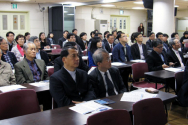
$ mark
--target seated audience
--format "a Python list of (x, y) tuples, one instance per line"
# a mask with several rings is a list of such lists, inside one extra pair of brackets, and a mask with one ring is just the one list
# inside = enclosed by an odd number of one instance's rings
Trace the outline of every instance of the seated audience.
[(88, 54), (89, 68), (93, 67), (91, 66), (96, 66), (94, 63), (92, 56), (95, 51), (99, 48), (102, 48), (102, 43), (100, 38), (98, 37), (94, 37), (92, 40), (90, 50), (89, 49)]
[(0, 48), (0, 79), (1, 77), (0, 83), (0, 87), (3, 86), (12, 85), (16, 84), (15, 77), (13, 73), (12, 69), (9, 63), (7, 63), (1, 60), (2, 55), (2, 51)]
[(107, 37), (107, 42), (105, 44), (105, 49), (110, 53), (112, 53), (112, 51), (115, 45), (114, 40), (114, 36), (112, 34), (108, 34)]
[(55, 44), (54, 35), (52, 32), (50, 32), (47, 37), (47, 43), (50, 43), (50, 45), (53, 44)]
[(130, 46), (131, 46), (136, 43), (135, 36), (133, 35), (137, 32), (133, 32), (135, 33), (132, 33), (131, 38), (132, 39), (128, 40), (127, 44)]
[(104, 44), (108, 42), (107, 39), (107, 35), (111, 33), (109, 31), (105, 31), (104, 34), (104, 39), (102, 41)]
[(89, 41), (87, 41), (87, 34), (84, 32), (83, 31), (80, 35), (80, 39), (81, 38), (84, 45), (83, 50), (84, 48), (84, 50), (88, 48)]
[(152, 46), (152, 42), (155, 38), (155, 33), (151, 32), (149, 35), (149, 39), (146, 43), (146, 47), (148, 52), (151, 52), (153, 48)]
[(44, 49), (50, 49), (51, 47), (51, 43), (48, 42), (45, 36), (45, 33), (43, 32), (42, 31), (39, 35), (39, 39), (41, 43), (41, 47), (42, 51)]
[(94, 36), (95, 38), (95, 33), (96, 35), (95, 31), (93, 31), (90, 33), (91, 39), (90, 37), (89, 44)]
[(165, 44), (165, 46), (169, 48), (168, 38), (169, 38), (168, 34), (163, 34), (163, 44)]
[(23, 46), (25, 40), (23, 35), (20, 34), (16, 36), (16, 39), (17, 45), (12, 48), (11, 52), (13, 52), (16, 57), (18, 61), (22, 61), (23, 57), (24, 57)]
[(163, 33), (159, 32), (156, 34), (156, 38), (162, 41), (163, 45), (163, 51), (165, 55), (168, 51), (168, 46), (164, 43), (163, 38)]
[(106, 50), (102, 49), (99, 49), (95, 51), (93, 55), (93, 59), (96, 65), (97, 65), (97, 69), (96, 67), (89, 75), (91, 79), (90, 82), (90, 84), (91, 82), (93, 87), (97, 98), (107, 97), (110, 96), (119, 94), (127, 91), (127, 89), (126, 89), (122, 79), (120, 73), (118, 69), (114, 67), (111, 67), (111, 59), (108, 52)]
[(93, 31), (96, 33), (100, 33), (99, 32), (97, 29)]
[(135, 44), (131, 46), (131, 53), (134, 60), (139, 59), (145, 60), (146, 56), (147, 56), (147, 52), (146, 45), (144, 44), (142, 44), (143, 38), (142, 34), (139, 32), (138, 32), (134, 34), (136, 42)]
[(36, 47), (34, 43), (32, 42), (28, 42), (23, 45), (24, 55), (25, 53), (25, 58), (21, 61), (17, 63), (14, 65), (15, 69), (16, 83), (19, 84), (30, 83), (40, 81), (47, 80), (49, 79), (48, 74), (46, 70), (46, 66), (44, 61), (39, 59), (35, 59), (36, 55)]
[(171, 38), (174, 38), (179, 40), (179, 34), (175, 32), (171, 34)]
[[(57, 57), (54, 61), (54, 72), (55, 72), (61, 69), (64, 64), (63, 63), (61, 56)], [(79, 66), (77, 68), (85, 71), (88, 72), (89, 68), (83, 60), (81, 56), (79, 54)], [(72, 47), (72, 46), (76, 48), (77, 48), (76, 43), (77, 42), (67, 42), (64, 47)]]
[(28, 32), (26, 32), (24, 37), (25, 39), (25, 43), (28, 42), (28, 41), (30, 37), (30, 33)]
[(11, 51), (13, 47), (17, 45), (16, 41), (14, 39), (15, 34), (12, 32), (10, 31), (6, 33), (7, 43), (8, 41), (9, 49), (7, 50)]
[(180, 40), (181, 45), (181, 49), (183, 53), (186, 53), (187, 51), (185, 45), (186, 44), (188, 44), (184, 42), (184, 40), (188, 40), (188, 31), (185, 31), (183, 34), (183, 35)]
[(181, 47), (179, 40), (174, 38), (175, 39), (171, 39), (169, 43), (170, 47), (170, 48), (166, 55), (167, 57), (167, 61), (169, 62), (173, 62), (175, 64), (174, 67), (184, 67), (184, 60), (183, 53), (180, 51), (177, 50)]
[(95, 99), (95, 95), (93, 91), (92, 87), (89, 81), (89, 77), (87, 73), (87, 72), (84, 71), (77, 68), (79, 65), (79, 59), (78, 50), (74, 47), (70, 47), (68, 48), (63, 48), (62, 52), (61, 53), (61, 57), (64, 64), (64, 66), (58, 71), (53, 74), (50, 78), (50, 92), (53, 98), (59, 107), (67, 106), (72, 104), (77, 103), (84, 101), (88, 101), (94, 99)]
[(29, 40), (29, 41), (34, 43), (36, 47), (36, 59), (40, 59), (44, 60), (46, 66), (51, 66), (52, 65), (49, 60), (49, 58), (46, 52), (42, 50), (40, 50), (41, 44), (40, 46), (40, 42), (37, 36), (32, 36)]
[(13, 53), (9, 51), (8, 50), (8, 43), (4, 38), (0, 36), (0, 48), (2, 51), (2, 55), (1, 60), (10, 64), (11, 68), (14, 69), (14, 65), (18, 62), (14, 54), (15, 53)]
[(80, 47), (83, 52), (85, 49), (84, 43), (83, 43), (82, 39), (78, 36), (77, 35), (77, 29), (73, 29), (72, 32), (75, 36), (76, 40), (76, 42)]
[[(97, 37), (100, 38), (101, 42), (102, 41), (101, 36), (101, 33), (95, 33), (95, 36), (93, 37)], [(91, 40), (88, 45), (88, 50), (90, 50), (92, 40)], [(104, 50), (105, 48), (105, 44), (102, 42), (102, 47)]]
[(163, 44), (161, 40), (160, 39), (156, 39), (152, 41), (153, 50), (152, 51), (146, 58), (146, 62), (148, 65), (148, 67), (149, 71), (153, 71), (162, 70), (165, 68), (166, 68), (170, 67), (167, 65), (169, 64), (170, 66), (175, 64), (171, 63), (173, 62), (168, 63), (166, 57), (166, 56), (163, 51)]
[(125, 33), (119, 33), (117, 37), (117, 38), (119, 41), (119, 42), (113, 49), (112, 53), (113, 57), (113, 61), (116, 62), (124, 62), (129, 61), (133, 59), (131, 53), (131, 48), (127, 43), (127, 35), (126, 37)]
[(63, 45), (62, 47), (63, 43), (63, 42), (67, 41), (67, 34), (69, 33), (66, 29), (63, 33), (63, 37), (58, 39), (58, 43), (61, 47), (62, 49)]

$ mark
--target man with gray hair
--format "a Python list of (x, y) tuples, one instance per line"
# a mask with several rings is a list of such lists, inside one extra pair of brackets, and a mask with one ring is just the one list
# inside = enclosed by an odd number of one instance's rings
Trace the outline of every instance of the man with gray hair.
[(94, 63), (98, 66), (89, 74), (90, 78), (90, 81), (92, 84), (97, 97), (99, 98), (106, 97), (119, 94), (127, 91), (127, 90), (124, 84), (119, 71), (117, 68), (113, 67), (111, 67), (111, 59), (108, 52), (106, 50), (102, 49), (99, 49), (94, 52), (93, 57)]
[(180, 51), (177, 50), (182, 47), (181, 46), (181, 45), (178, 39), (174, 38), (169, 40), (169, 44), (170, 48), (166, 55), (167, 57), (167, 61), (169, 62), (173, 62), (175, 64), (174, 67), (184, 67), (184, 60), (183, 53)]

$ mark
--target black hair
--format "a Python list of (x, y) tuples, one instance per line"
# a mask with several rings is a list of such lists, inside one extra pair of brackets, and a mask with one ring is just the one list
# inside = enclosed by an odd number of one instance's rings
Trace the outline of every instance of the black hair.
[(70, 33), (68, 32), (70, 31), (65, 30), (64, 32), (63, 30), (63, 34), (66, 32)]
[(135, 32), (134, 35), (134, 39), (135, 39), (142, 33), (138, 32)]
[(111, 32), (107, 31), (105, 31), (104, 33), (104, 37), (105, 39), (105, 35)]
[[(46, 34), (43, 32), (42, 31), (39, 35), (39, 39), (41, 42), (41, 38), (40, 38), (42, 34)], [(44, 42), (48, 42), (46, 40), (46, 38), (45, 36)]]
[(93, 30), (90, 34), (91, 38), (93, 33), (95, 36), (95, 32)]
[(99, 32), (97, 29), (93, 31), (96, 33), (100, 33)]
[(87, 33), (83, 32), (80, 34), (80, 38), (81, 38), (85, 35), (87, 35)]
[(96, 35), (98, 38), (99, 33), (95, 33), (95, 37)]
[(171, 34), (171, 38), (174, 38), (176, 34), (177, 35), (179, 33), (175, 32)]
[(168, 38), (169, 37), (168, 34), (163, 34), (163, 37), (167, 37)]
[(182, 34), (185, 35), (187, 35), (188, 33), (188, 31), (186, 31)]
[(154, 34), (156, 33), (152, 32), (150, 34), (149, 32), (149, 37)]
[(159, 39), (154, 39), (152, 42), (152, 47), (156, 47), (161, 44), (163, 44), (161, 40)]
[(107, 37), (108, 39), (110, 36), (114, 36), (112, 34), (108, 34)]
[(135, 37), (135, 33), (137, 32), (133, 32), (131, 36), (131, 42), (134, 43)]
[(101, 35), (103, 34), (99, 32), (98, 34)]
[(118, 31), (117, 34), (122, 33), (122, 31)]
[(100, 37), (94, 36), (96, 37), (92, 38), (91, 43), (90, 50), (92, 54), (96, 51), (95, 50), (99, 49), (97, 47), (97, 43), (101, 41)]
[(69, 55), (68, 49), (69, 51), (69, 49), (73, 49), (77, 50), (75, 47), (71, 46), (67, 47), (64, 47), (61, 52), (61, 58), (66, 57)]
[(10, 31), (6, 33), (6, 37), (10, 36), (9, 35), (9, 34), (13, 34), (15, 37), (15, 34), (11, 31)]
[(163, 33), (159, 32), (156, 34), (156, 38), (160, 37), (159, 36), (159, 35), (163, 35)]
[(25, 37), (31, 34), (28, 32), (26, 32), (25, 35)]
[(15, 39), (17, 43), (18, 38), (19, 39), (20, 38), (24, 38), (25, 41), (25, 37), (21, 34), (18, 34)]
[(74, 29), (73, 28), (72, 33), (76, 30), (78, 29)]
[(119, 42), (119, 38), (121, 38), (121, 35), (124, 34), (126, 34), (122, 32), (122, 33), (117, 34), (116, 40), (117, 38)]
[(113, 30), (112, 33), (113, 35), (115, 31), (116, 33), (117, 31), (117, 30)]
[[(53, 34), (54, 36), (53, 32), (50, 32), (47, 37), (48, 38), (50, 38), (50, 34)], [(53, 38), (52, 37), (52, 39), (53, 39)]]
[(75, 34), (71, 33), (70, 32), (67, 36), (67, 39), (70, 39), (71, 36), (75, 36)]

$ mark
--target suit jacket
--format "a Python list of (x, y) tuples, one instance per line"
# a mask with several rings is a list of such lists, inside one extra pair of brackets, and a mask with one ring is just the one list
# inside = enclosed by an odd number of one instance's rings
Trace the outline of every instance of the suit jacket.
[[(112, 53), (110, 46), (108, 42), (104, 43), (105, 45), (105, 49), (110, 53)], [(114, 48), (116, 44), (114, 42), (113, 44), (113, 48)]]
[(162, 60), (160, 56), (159, 55), (158, 53), (157, 55), (157, 51), (156, 53), (153, 49), (152, 51), (146, 58), (146, 63), (148, 64), (148, 68), (150, 72), (151, 71), (163, 70), (162, 66), (165, 62), (166, 65), (168, 65), (167, 58), (166, 60), (166, 56), (162, 51), (162, 54), (164, 58), (164, 63)]
[[(97, 69), (99, 68), (96, 68), (89, 74), (90, 78), (90, 84), (91, 82), (93, 87), (97, 98), (101, 98), (106, 97), (106, 91), (107, 93), (105, 86), (102, 75), (101, 74), (99, 70)], [(115, 88), (118, 93), (119, 94), (127, 91), (127, 90), (123, 82), (122, 78), (118, 69), (114, 67), (111, 67), (109, 70), (109, 72), (110, 74)]]
[(146, 43), (146, 46), (147, 50), (153, 50), (152, 43), (153, 42), (149, 39)]
[[(9, 57), (13, 65), (14, 65), (18, 62), (13, 52), (7, 51)], [(6, 62), (6, 61), (3, 55), (5, 54), (3, 53), (1, 58), (2, 60), (2, 61)]]
[[(166, 54), (169, 50), (169, 48), (167, 44), (163, 42), (163, 52)], [(165, 48), (165, 49), (164, 50), (164, 48)]]
[[(125, 62), (125, 57), (124, 48), (121, 43), (120, 43), (116, 44), (116, 45), (113, 49), (112, 53), (113, 57), (113, 61), (116, 62)], [(133, 59), (132, 56), (131, 52), (131, 48), (127, 43), (126, 45), (126, 52), (127, 56), (126, 54), (127, 60), (128, 61), (129, 61)]]
[(76, 83), (66, 69), (63, 67), (58, 71), (53, 74), (50, 78), (50, 92), (52, 96), (56, 102), (59, 108), (60, 107), (66, 106), (74, 103), (71, 102), (73, 101), (88, 101), (93, 99), (96, 98), (91, 85), (89, 82), (89, 77), (85, 71), (78, 69), (76, 69)]
[[(138, 43), (136, 43), (132, 45), (131, 48), (131, 52), (133, 59), (141, 59), (140, 55), (139, 46), (138, 48)], [(144, 44), (142, 44), (143, 55), (145, 58), (145, 60), (147, 56), (147, 52), (146, 45)]]
[(62, 49), (63, 42), (67, 40), (63, 37), (58, 39), (58, 43), (61, 47)]
[(80, 46), (83, 51), (85, 50), (85, 46), (82, 40), (79, 36), (76, 35), (75, 38), (76, 36), (76, 43)]
[(52, 65), (49, 60), (49, 58), (46, 52), (41, 50), (40, 51), (41, 59), (44, 60), (46, 66), (51, 66)]
[[(57, 57), (54, 61), (54, 72), (55, 72), (61, 69), (64, 64), (62, 61), (62, 58), (61, 57)], [(83, 57), (79, 56), (79, 66), (77, 68), (85, 71), (88, 72), (89, 68), (85, 63), (82, 58)]]
[[(16, 83), (18, 84), (29, 83), (36, 82), (33, 79), (33, 75), (31, 70), (30, 69), (29, 65), (26, 59), (23, 59), (23, 60), (19, 62), (14, 65), (15, 71)], [(47, 80), (49, 79), (48, 74), (46, 70), (46, 66), (44, 61), (39, 59), (35, 59), (35, 61), (37, 65), (41, 72), (41, 81), (43, 80)]]
[(53, 43), (51, 43), (50, 39), (48, 38), (47, 37), (47, 41), (50, 45), (53, 44), (56, 44), (54, 39), (52, 39)]
[[(168, 64), (170, 62), (176, 63), (175, 62), (177, 63), (173, 66), (176, 67), (181, 67), (181, 65), (178, 58), (172, 49), (169, 49), (169, 50), (166, 55)], [(182, 60), (183, 65), (184, 64), (184, 60), (183, 53), (179, 51), (178, 51), (180, 56)]]
[(107, 40), (105, 37), (102, 41), (104, 44), (109, 42)]

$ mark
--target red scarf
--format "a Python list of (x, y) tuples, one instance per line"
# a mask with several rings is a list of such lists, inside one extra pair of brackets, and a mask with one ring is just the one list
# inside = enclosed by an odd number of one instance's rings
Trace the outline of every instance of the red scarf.
[(23, 48), (21, 48), (17, 43), (17, 48), (22, 56), (24, 56)]

